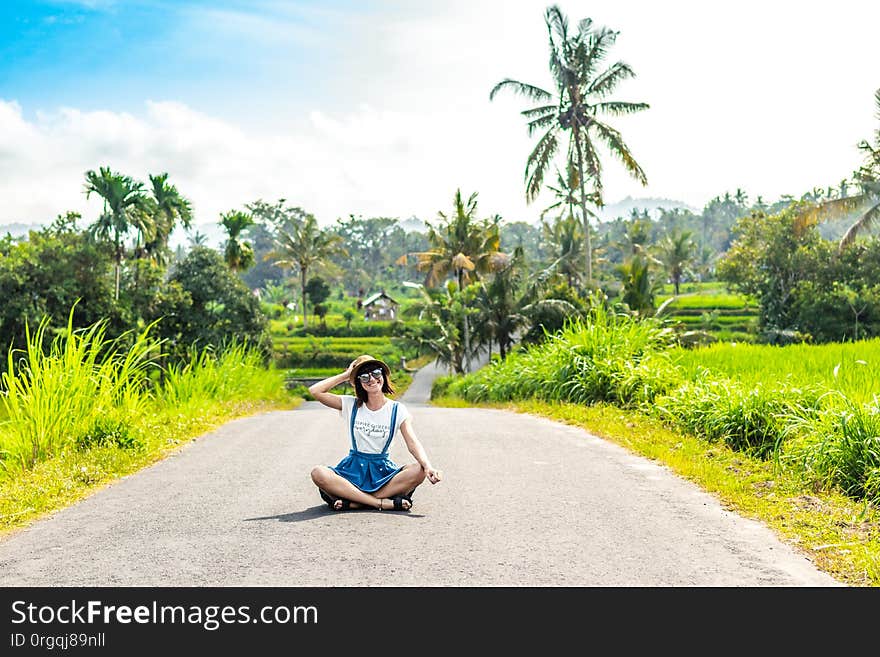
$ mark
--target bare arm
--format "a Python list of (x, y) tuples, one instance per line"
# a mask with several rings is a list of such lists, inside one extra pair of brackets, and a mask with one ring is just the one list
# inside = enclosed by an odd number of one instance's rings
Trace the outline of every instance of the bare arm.
[(401, 424), (400, 429), (406, 444), (409, 451), (421, 466), (426, 473), (426, 477), (433, 485), (442, 480), (442, 472), (433, 468), (421, 443), (413, 430), (411, 418), (408, 418)]
[(347, 370), (339, 374), (329, 377), (310, 386), (308, 390), (311, 396), (324, 405), (337, 410), (342, 410), (342, 400), (340, 396), (329, 392), (333, 388), (349, 380), (351, 369), (351, 364)]

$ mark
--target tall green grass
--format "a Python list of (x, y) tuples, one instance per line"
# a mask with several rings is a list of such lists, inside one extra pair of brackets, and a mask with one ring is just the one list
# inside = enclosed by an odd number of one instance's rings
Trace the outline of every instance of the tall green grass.
[(160, 417), (199, 417), (220, 403), (253, 400), (281, 400), (289, 396), (284, 387), (284, 371), (266, 368), (258, 351), (234, 343), (220, 350), (209, 348), (191, 354), (190, 361), (160, 369), (161, 344), (149, 336), (150, 326), (123, 346), (123, 337), (111, 341), (106, 335), (106, 322), (99, 322), (85, 329), (73, 329), (71, 319), (45, 349), (48, 324), (42, 321), (33, 335), (28, 331), (26, 349), (8, 353), (8, 369), (2, 376), (2, 422), (0, 426), (0, 472), (8, 476), (31, 468), (37, 463), (68, 451), (100, 446), (139, 449), (150, 441), (150, 424)]
[(67, 326), (51, 342), (47, 352), (43, 352), (48, 324), (44, 319), (33, 334), (27, 329), (27, 345), (23, 353), (11, 349), (8, 355), (7, 370), (2, 376), (2, 403), (5, 420), (0, 427), (0, 463), (4, 470), (25, 469), (71, 445), (102, 441), (109, 437), (129, 440), (130, 436), (119, 428), (142, 411), (149, 398), (148, 371), (153, 364), (152, 357), (158, 354), (158, 345), (148, 338), (149, 327), (135, 338), (133, 344), (124, 351), (118, 350), (116, 342), (106, 338), (106, 323), (100, 322), (84, 330), (73, 330), (71, 313)]
[(598, 308), (587, 322), (571, 324), (557, 336), (462, 378), (439, 378), (431, 394), (458, 396), (473, 402), (519, 401), (530, 398), (590, 405), (606, 401), (625, 408), (636, 408), (663, 420), (669, 426), (710, 441), (721, 441), (733, 448), (766, 459), (774, 458), (781, 467), (792, 469), (811, 485), (832, 486), (854, 497), (880, 502), (880, 418), (877, 370), (870, 364), (880, 362), (880, 341), (819, 347), (798, 344), (784, 347), (741, 345), (718, 345), (697, 350), (672, 349), (668, 334), (656, 323), (615, 315)]
[(199, 352), (193, 351), (188, 362), (169, 366), (165, 371), (156, 396), (158, 403), (183, 409), (195, 403), (200, 404), (206, 401), (230, 401), (256, 395), (259, 399), (273, 396), (278, 388), (281, 372), (267, 372), (259, 353), (241, 344), (232, 343), (218, 352), (212, 348), (206, 348)]
[(673, 339), (673, 333), (659, 323), (649, 320), (639, 322), (624, 314), (617, 314), (598, 306), (592, 310), (589, 321), (578, 320), (567, 325), (559, 334), (549, 337), (547, 342), (513, 355), (504, 361), (498, 361), (474, 374), (451, 383), (449, 391), (471, 401), (502, 401), (535, 398), (548, 401), (567, 401), (577, 403), (613, 402), (625, 406), (648, 402), (677, 382), (678, 378), (666, 354), (666, 348)]

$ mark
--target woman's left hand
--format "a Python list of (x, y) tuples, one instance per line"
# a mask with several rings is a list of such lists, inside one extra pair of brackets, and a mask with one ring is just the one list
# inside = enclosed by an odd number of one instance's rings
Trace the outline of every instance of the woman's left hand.
[(442, 479), (442, 473), (438, 470), (431, 468), (426, 468), (426, 478), (433, 484), (439, 483)]

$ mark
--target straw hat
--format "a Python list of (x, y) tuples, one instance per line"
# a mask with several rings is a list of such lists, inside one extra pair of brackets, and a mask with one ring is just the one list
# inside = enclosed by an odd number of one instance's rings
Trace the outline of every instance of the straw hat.
[(355, 379), (358, 371), (366, 365), (377, 365), (381, 367), (383, 371), (386, 380), (389, 378), (390, 370), (386, 363), (369, 355), (364, 354), (364, 355), (359, 356), (353, 361), (349, 382), (354, 389), (355, 385)]

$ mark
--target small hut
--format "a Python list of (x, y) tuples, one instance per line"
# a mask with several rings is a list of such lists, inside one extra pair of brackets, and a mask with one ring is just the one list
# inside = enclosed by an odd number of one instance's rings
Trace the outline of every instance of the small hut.
[(396, 320), (399, 303), (389, 296), (383, 291), (372, 295), (363, 301), (360, 306), (364, 313), (364, 320)]

